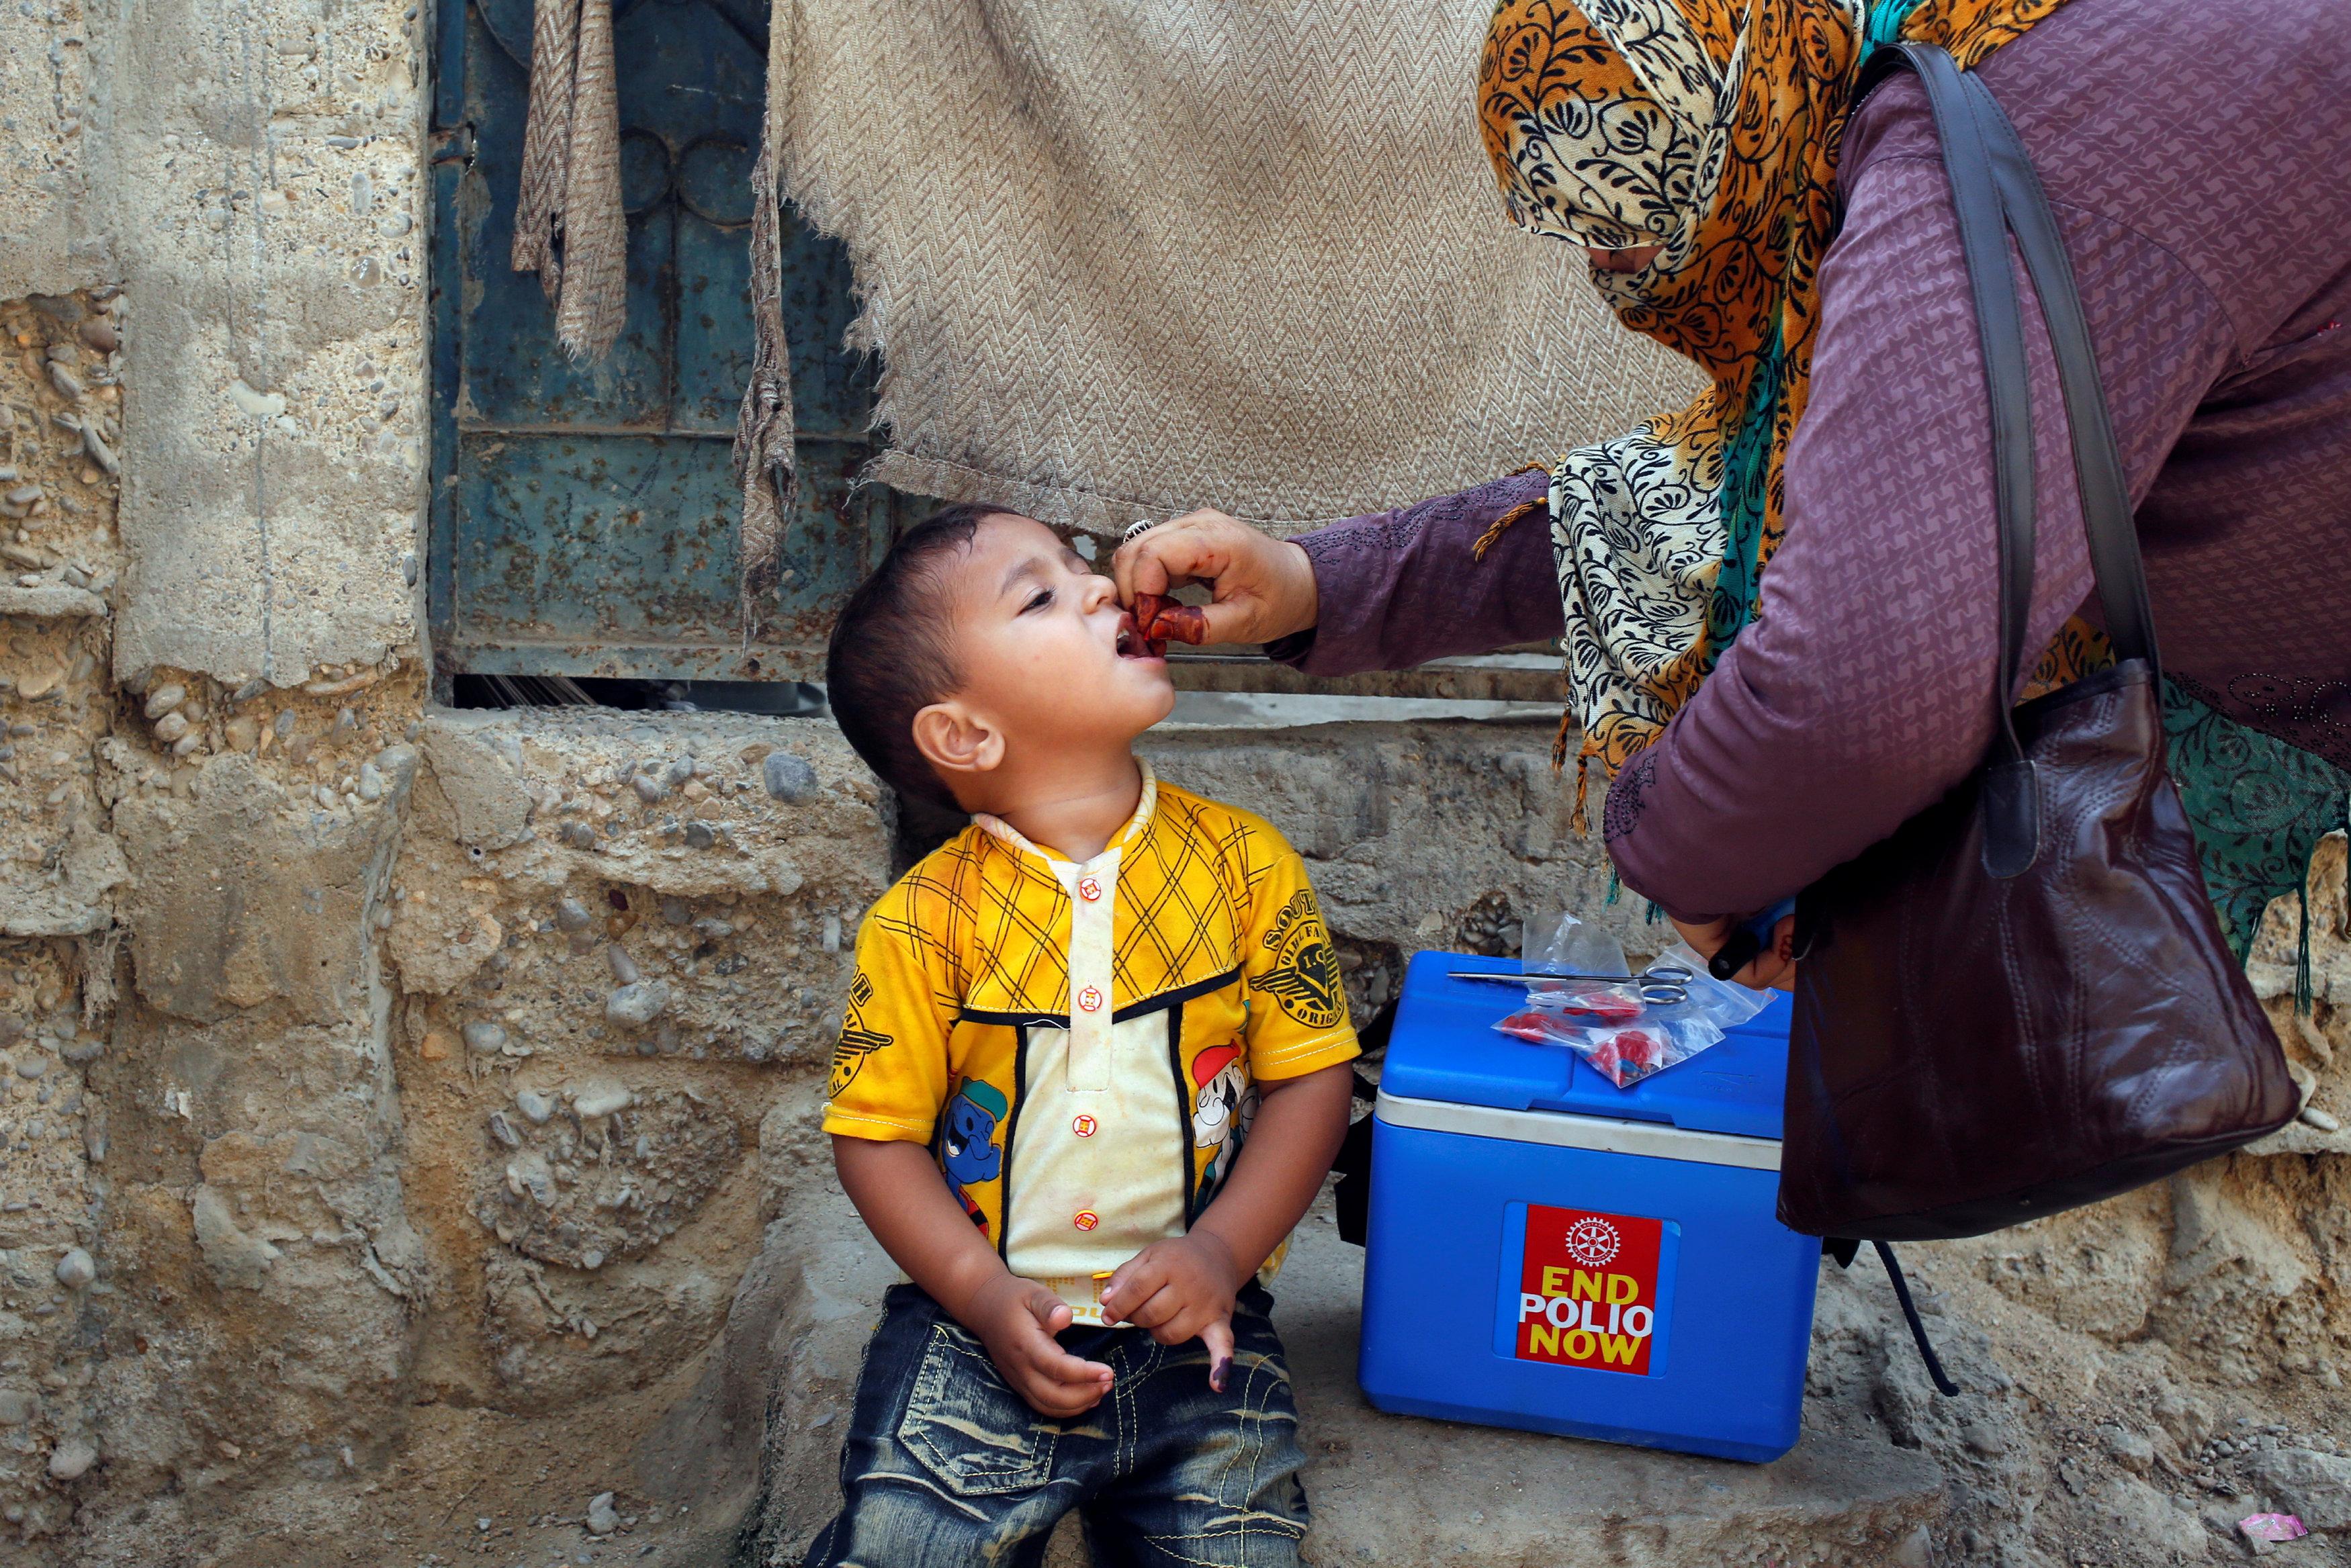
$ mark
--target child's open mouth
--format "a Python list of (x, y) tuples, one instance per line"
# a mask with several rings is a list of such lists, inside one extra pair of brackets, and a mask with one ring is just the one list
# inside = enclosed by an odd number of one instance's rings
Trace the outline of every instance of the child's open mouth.
[(1116, 642), (1116, 651), (1119, 658), (1139, 659), (1165, 658), (1165, 639), (1154, 640), (1144, 638), (1137, 627), (1134, 615), (1130, 611), (1122, 614)]

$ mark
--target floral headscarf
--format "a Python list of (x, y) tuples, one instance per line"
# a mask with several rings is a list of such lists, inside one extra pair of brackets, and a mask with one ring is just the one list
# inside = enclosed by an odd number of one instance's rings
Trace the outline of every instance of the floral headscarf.
[[(1483, 133), (1510, 217), (1526, 229), (1598, 249), (1662, 246), (1656, 260), (1635, 274), (1594, 270), (1594, 282), (1625, 324), (1695, 360), (1713, 384), (1696, 402), (1627, 436), (1568, 453), (1552, 467), (1549, 500), (1564, 615), (1573, 720), (1583, 726), (1577, 806), (1590, 762), (1609, 776), (1662, 731), (1760, 608), (1760, 578), (1782, 534), (1782, 470), (1790, 437), (1805, 407), (1817, 312), (1816, 268), (1835, 225), (1834, 178), (1859, 66), (1871, 47), (1900, 39), (1941, 44), (1965, 69), (2053, 12), (2063, 0), (1499, 0), (1481, 62), (1479, 102)], [(2170, 677), (2165, 704), (2168, 763), (2197, 838), (2208, 888), (2233, 947), (2245, 954), (2263, 919), (2302, 919), (2295, 994), (2311, 998), (2306, 905), (2283, 915), (2274, 900), (2301, 892), (2319, 838), (2351, 825), (2351, 772), (2221, 714), (2202, 693)], [(2044, 655), (2033, 684), (2058, 685), (2110, 657), (2103, 638), (2076, 618)]]
[(1697, 401), (1625, 437), (1568, 453), (1553, 466), (1550, 504), (1563, 605), (1572, 713), (1584, 734), (1579, 767), (1596, 759), (1605, 776), (1655, 739), (1760, 607), (1759, 580), (1782, 535), (1782, 469), (1790, 437), (1805, 407), (1817, 315), (1817, 266), (1835, 227), (1834, 174), (1857, 72), (1870, 46), (1897, 38), (1940, 44), (1966, 68), (2055, 9), (2062, 0), (1499, 0), (1480, 63), (1479, 103), (1482, 131), (1510, 218), (1528, 230), (1593, 248), (1663, 247), (1656, 260), (1635, 274), (1594, 270), (1594, 282), (1625, 325), (1696, 361), (1713, 383)]

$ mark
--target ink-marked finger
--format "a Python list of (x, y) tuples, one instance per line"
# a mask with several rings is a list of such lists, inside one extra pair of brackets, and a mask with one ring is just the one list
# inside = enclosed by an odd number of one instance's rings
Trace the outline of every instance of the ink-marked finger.
[(1235, 1347), (1235, 1340), (1228, 1315), (1220, 1315), (1201, 1330), (1199, 1336), (1209, 1355), (1209, 1383), (1212, 1390), (1220, 1394), (1227, 1389)]

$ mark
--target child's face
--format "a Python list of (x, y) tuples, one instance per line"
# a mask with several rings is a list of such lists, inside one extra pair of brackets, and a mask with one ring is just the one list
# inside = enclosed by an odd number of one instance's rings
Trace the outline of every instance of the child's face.
[(1042, 524), (1024, 516), (1000, 514), (983, 522), (948, 586), (953, 646), (962, 680), (955, 701), (1002, 736), (1007, 752), (1038, 757), (1127, 746), (1172, 711), (1175, 694), (1164, 658), (1151, 657), (1119, 603), (1112, 579), (1100, 575)]

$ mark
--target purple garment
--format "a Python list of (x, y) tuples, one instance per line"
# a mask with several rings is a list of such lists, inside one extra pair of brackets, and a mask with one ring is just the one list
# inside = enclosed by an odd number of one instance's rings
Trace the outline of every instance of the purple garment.
[[(2065, 235), (2131, 484), (2165, 669), (2230, 716), (2351, 767), (2351, 7), (2339, 0), (2073, 0), (1980, 68), (2031, 151)], [(1811, 400), (1784, 465), (1786, 537), (1762, 578), (1762, 611), (1658, 741), (1628, 765), (1609, 793), (1604, 833), (1625, 882), (1680, 915), (1751, 911), (1797, 889), (1887, 834), (1964, 777), (1983, 756), (1995, 718), (1996, 552), (1988, 413), (1964, 265), (1924, 92), (1907, 77), (1887, 83), (1852, 120), (1840, 176), (1846, 222), (1823, 260)], [(1548, 533), (1537, 517), (1510, 529), (1482, 566), (1467, 565), (1470, 543), (1517, 492), (1490, 485), (1384, 516), (1352, 520), (1300, 538), (1315, 563), (1323, 620), (1311, 638), (1274, 651), (1317, 673), (1390, 666), (1561, 632), (1557, 603), (1539, 625), (1520, 577), (1555, 587)], [(2053, 360), (2027, 288), (2040, 524), (2032, 647), (2043, 644), (2093, 588)]]
[[(1312, 561), (1320, 596), (1319, 624), (1308, 632), (1268, 645), (1269, 655), (1317, 674), (1407, 669), (1437, 658), (1486, 652), (1514, 643), (1558, 639), (1564, 628), (1546, 509), (1548, 474), (1536, 470), (1392, 512), (1349, 520), (1295, 537)], [(1500, 534), (1480, 561), (1474, 545), (1500, 516), (1531, 502), (1537, 509)]]

